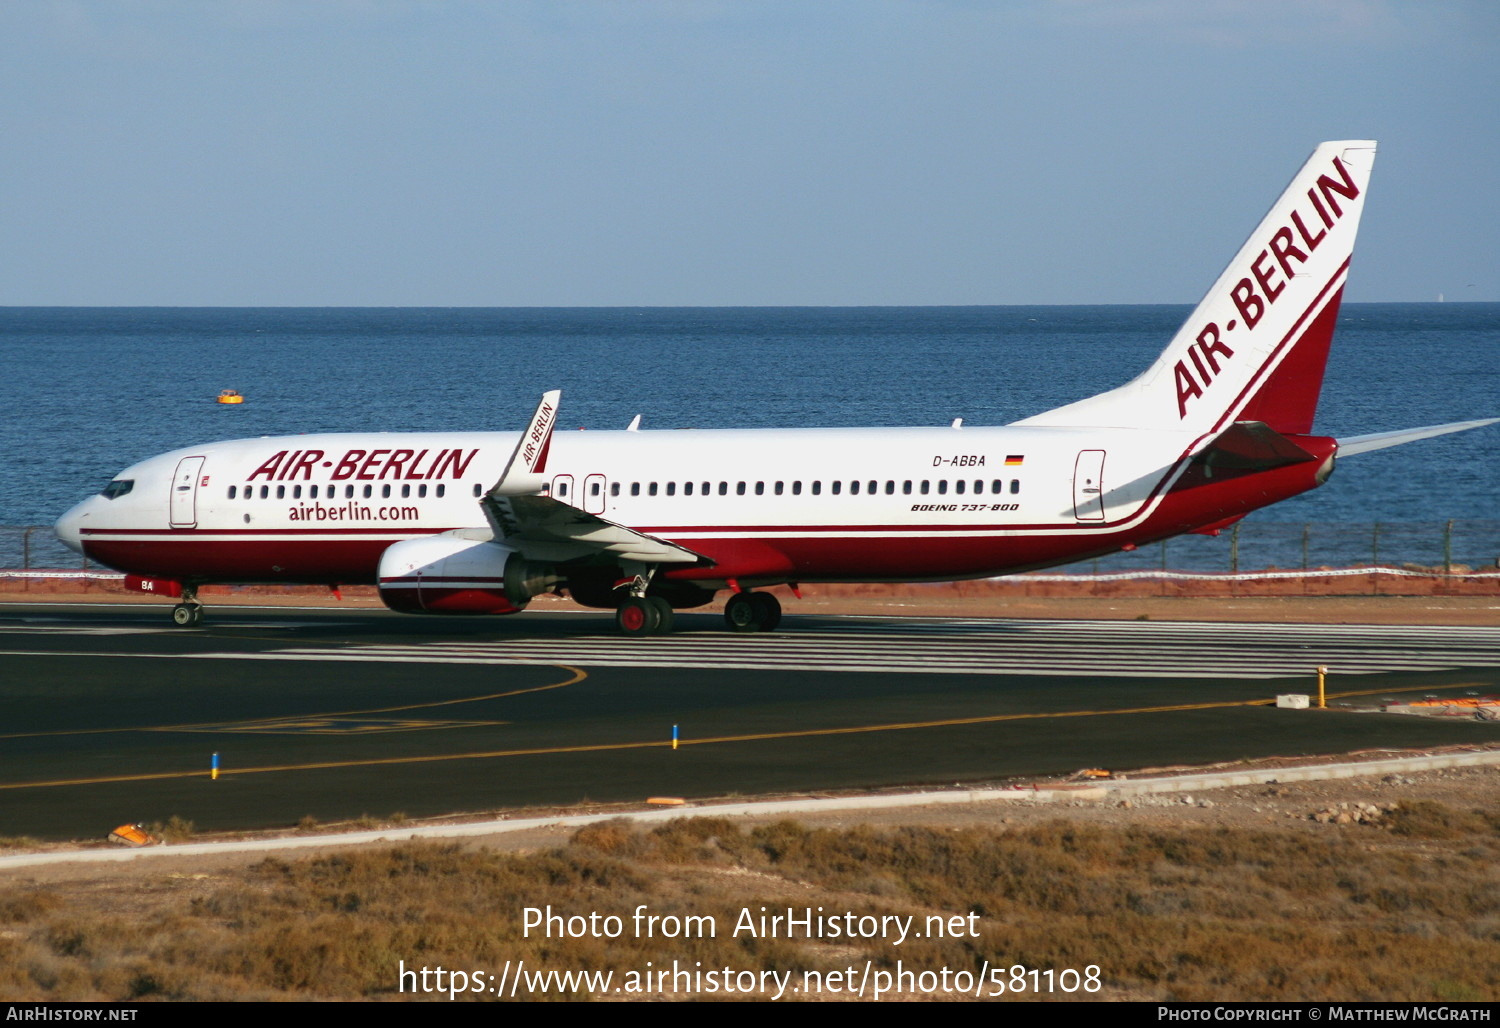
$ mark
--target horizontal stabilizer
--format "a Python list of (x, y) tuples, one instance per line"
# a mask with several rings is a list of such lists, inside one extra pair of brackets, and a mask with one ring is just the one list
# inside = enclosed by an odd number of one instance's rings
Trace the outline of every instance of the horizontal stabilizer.
[(1249, 470), (1266, 470), (1319, 459), (1316, 456), (1261, 422), (1235, 422), (1194, 457), (1194, 462), (1216, 469)]
[(1377, 450), (1437, 436), (1482, 427), (1500, 422), (1500, 418), (1491, 418), (1358, 436), (1338, 440), (1338, 455), (1342, 457)]

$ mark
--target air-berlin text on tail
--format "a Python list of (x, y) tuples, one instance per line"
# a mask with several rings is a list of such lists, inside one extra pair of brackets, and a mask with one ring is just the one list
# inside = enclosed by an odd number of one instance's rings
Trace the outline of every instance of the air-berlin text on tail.
[(1292, 209), (1285, 224), (1280, 225), (1250, 263), (1249, 273), (1237, 281), (1229, 292), (1239, 316), (1221, 327), (1213, 321), (1205, 325), (1187, 351), (1187, 360), (1177, 360), (1174, 370), (1179, 418), (1185, 417), (1189, 400), (1201, 397), (1235, 351), (1224, 339), (1242, 323), (1247, 332), (1260, 323), (1270, 305), (1275, 303), (1295, 274), (1294, 266), (1306, 263), (1346, 212), (1338, 197), (1353, 200), (1360, 196), (1360, 188), (1341, 159), (1337, 156), (1332, 159), (1331, 174), (1320, 174), (1314, 185), (1306, 191), (1307, 206)]
[(435, 452), (428, 449), (349, 449), (338, 459), (329, 458), (321, 449), (278, 451), (262, 463), (248, 478), (252, 481), (259, 478), (271, 481), (312, 480), (316, 468), (331, 469), (330, 480), (422, 480), (462, 478), (478, 450), (440, 449)]

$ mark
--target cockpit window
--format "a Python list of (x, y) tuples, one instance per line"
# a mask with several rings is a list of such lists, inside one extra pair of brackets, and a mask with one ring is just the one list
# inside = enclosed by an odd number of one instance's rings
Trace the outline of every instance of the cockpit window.
[(114, 499), (131, 492), (134, 486), (134, 480), (113, 480), (101, 491), (101, 495), (108, 499)]

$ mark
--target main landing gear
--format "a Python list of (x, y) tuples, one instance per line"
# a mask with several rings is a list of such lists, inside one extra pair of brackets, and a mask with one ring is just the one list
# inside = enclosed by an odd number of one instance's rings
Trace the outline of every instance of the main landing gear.
[(187, 628), (200, 626), (203, 618), (203, 606), (196, 598), (196, 587), (189, 585), (183, 585), (182, 601), (172, 608), (171, 617), (174, 625)]
[(727, 626), (731, 631), (744, 633), (773, 631), (778, 625), (782, 614), (779, 601), (772, 594), (761, 592), (740, 592), (734, 594), (726, 604), (724, 615)]
[(617, 610), (616, 619), (618, 628), (626, 636), (660, 635), (670, 633), (673, 622), (673, 609), (665, 599), (657, 596), (628, 596)]

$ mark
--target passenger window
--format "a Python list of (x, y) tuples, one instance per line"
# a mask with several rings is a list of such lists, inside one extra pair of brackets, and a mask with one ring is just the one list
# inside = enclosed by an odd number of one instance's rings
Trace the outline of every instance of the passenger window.
[(236, 486), (231, 485), (228, 489), (228, 499), (232, 500), (236, 498)]
[(855, 481), (851, 481), (849, 491), (850, 495), (858, 495), (860, 492), (860, 482), (856, 480)]
[(746, 483), (742, 481), (737, 483), (736, 490), (736, 494), (742, 496), (746, 494)]
[(409, 484), (403, 484), (401, 487), (401, 498), (409, 498), (411, 494), (411, 488)]
[(425, 483), (418, 486), (418, 498), (424, 498), (427, 494), (427, 486)]
[(948, 483), (944, 480), (939, 480), (937, 483), (937, 490), (938, 494), (947, 494), (947, 487)]
[(373, 486), (366, 484), (363, 488), (363, 498), (371, 498), (373, 494)]
[(388, 483), (381, 487), (381, 494), (382, 498), (389, 498), (391, 494), (391, 487)]
[(620, 485), (617, 481), (610, 484), (610, 495), (617, 498), (620, 494)]
[(902, 490), (904, 495), (910, 495), (913, 491), (913, 482), (907, 479), (903, 484)]
[(718, 492), (720, 496), (727, 495), (728, 487), (728, 482), (721, 481), (719, 484)]
[(1010, 483), (1010, 493), (1013, 495), (1018, 494), (1020, 490), (1020, 483), (1018, 479), (1013, 479)]
[(923, 495), (927, 495), (930, 490), (930, 481), (924, 480), (920, 483), (919, 492)]
[(683, 488), (683, 496), (689, 496), (693, 495), (694, 483), (690, 482), (685, 482)]
[(801, 495), (802, 484), (800, 481), (793, 481), (791, 491), (793, 495)]
[(658, 483), (652, 481), (648, 486), (648, 495), (655, 496), (658, 494)]
[(965, 493), (965, 488), (966, 484), (964, 480), (959, 480), (955, 482), (955, 492), (960, 495)]
[(868, 493), (875, 494), (878, 490), (878, 481), (871, 480), (868, 484)]
[(670, 482), (666, 484), (666, 495), (671, 496), (675, 495), (676, 489), (676, 482)]
[(821, 495), (821, 481), (815, 481), (811, 483), (811, 495)]
[(596, 497), (601, 494), (601, 486), (599, 482), (592, 482), (590, 485), (590, 495)]
[(831, 493), (838, 496), (841, 492), (842, 486), (842, 480), (836, 480), (831, 483)]
[[(475, 483), (473, 487), (473, 495), (477, 498), (481, 496), (482, 492), (482, 485), (479, 483)], [(439, 484), (439, 495), (442, 495), (443, 486)]]
[(755, 485), (754, 491), (756, 496), (763, 495), (765, 490), (765, 483), (759, 480)]
[(260, 499), (267, 499), (269, 496), (269, 487), (263, 484), (260, 488)]
[(285, 499), (285, 486), (279, 485), (276, 488), (276, 499)]
[[(438, 484), (435, 489), (435, 493), (438, 498), (441, 498), (445, 496), (445, 484)], [(475, 487), (476, 493), (480, 490), (480, 486), (476, 483)]]
[(885, 493), (888, 495), (892, 495), (895, 491), (895, 481), (888, 480), (885, 484)]
[(319, 498), (319, 486), (315, 484), (309, 487), (309, 496), (314, 499)]
[(293, 487), (293, 498), (300, 499), (302, 492), (302, 488), (299, 484)]
[(774, 482), (774, 491), (775, 495), (782, 495), (784, 483), (781, 481)]
[(998, 494), (1003, 491), (1003, 480), (994, 480), (992, 484), (991, 493)]
[(701, 495), (705, 496), (710, 495), (712, 482), (702, 482)]

